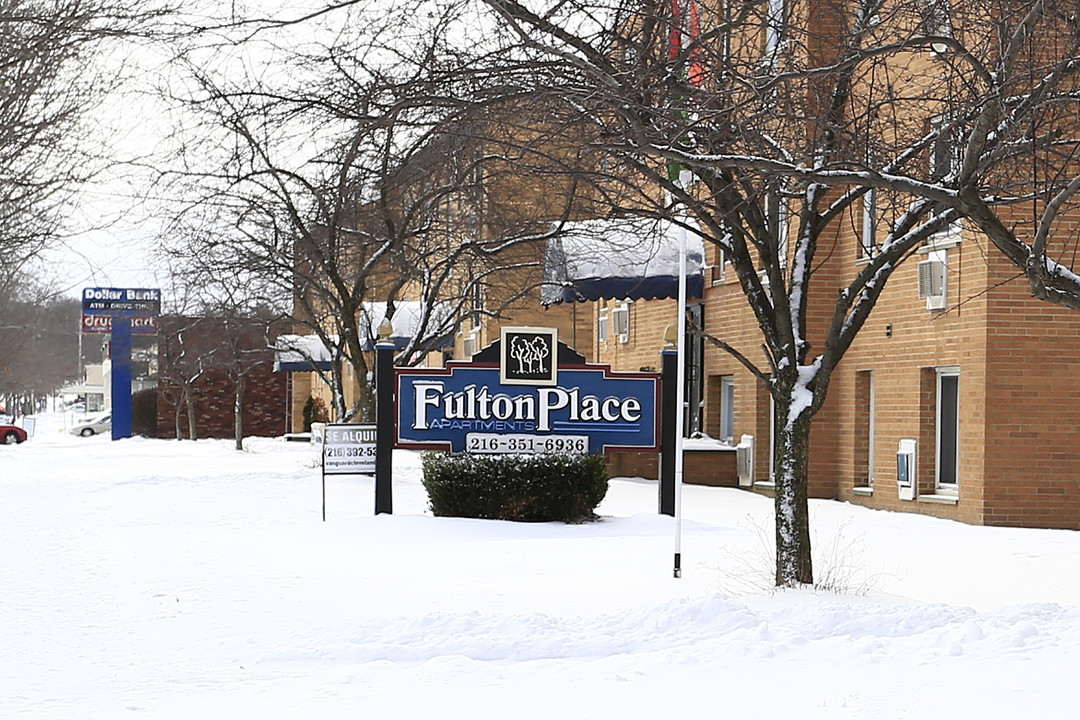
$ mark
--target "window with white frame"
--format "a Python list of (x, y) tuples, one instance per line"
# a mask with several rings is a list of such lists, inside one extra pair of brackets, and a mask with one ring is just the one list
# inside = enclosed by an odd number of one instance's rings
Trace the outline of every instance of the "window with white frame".
[(607, 308), (601, 308), (599, 311), (597, 323), (597, 338), (599, 343), (606, 343), (609, 338), (609, 324), (610, 326), (609, 312)]
[(766, 0), (765, 35), (765, 57), (771, 60), (782, 48), (786, 33), (787, 13), (786, 0)]
[(611, 314), (612, 322), (612, 331), (616, 339), (620, 343), (625, 343), (629, 342), (630, 330), (630, 304), (626, 301), (621, 301), (616, 305)]
[[(921, 10), (920, 29), (924, 35), (949, 38), (953, 38), (952, 17), (952, 0), (923, 0), (923, 6)], [(931, 48), (934, 53), (942, 54), (948, 51), (948, 46), (943, 43), (932, 43)]]
[(734, 440), (734, 403), (735, 393), (734, 376), (729, 375), (720, 377), (720, 439), (729, 442)]
[(717, 244), (712, 247), (713, 259), (713, 263), (711, 266), (711, 279), (714, 284), (718, 284), (722, 282), (726, 279), (726, 266), (728, 262), (727, 253), (721, 245)]
[(478, 283), (472, 286), (471, 295), (471, 328), (475, 330), (481, 327), (483, 312), (483, 294), (481, 285)]
[(775, 401), (770, 396), (769, 401), (769, 468), (768, 483), (775, 483), (775, 475), (776, 465), (775, 461), (776, 451), (777, 427), (776, 423), (777, 417)]
[(475, 328), (466, 332), (463, 343), (463, 351), (466, 358), (470, 358), (478, 351), (480, 328)]
[(786, 268), (788, 251), (789, 221), (790, 210), (787, 199), (780, 190), (769, 192), (766, 197), (765, 207), (767, 224), (770, 231), (776, 237), (777, 243), (778, 260), (781, 268)]
[(960, 370), (958, 366), (937, 368), (936, 441), (936, 488), (938, 492), (955, 493), (959, 485), (959, 384)]
[[(877, 253), (879, 247), (877, 241), (878, 217), (878, 188), (869, 187), (862, 197), (861, 210), (859, 259), (872, 259)], [(874, 152), (869, 148), (866, 153), (866, 166), (871, 169), (874, 165)]]
[[(936, 135), (930, 149), (930, 178), (932, 182), (939, 182), (958, 173), (961, 167), (963, 156), (963, 138), (959, 128), (946, 116), (939, 116), (932, 121), (931, 129)], [(956, 219), (933, 235), (926, 243), (931, 246), (953, 245), (960, 241), (962, 228), (960, 220)], [(943, 205), (936, 205), (934, 209), (935, 215), (944, 212), (947, 208)]]

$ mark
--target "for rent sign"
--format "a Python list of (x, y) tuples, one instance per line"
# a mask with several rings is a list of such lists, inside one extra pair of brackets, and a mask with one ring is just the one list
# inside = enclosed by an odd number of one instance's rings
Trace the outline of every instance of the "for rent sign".
[[(534, 370), (540, 383), (550, 383), (555, 376), (558, 384), (522, 385), (519, 376), (507, 383), (507, 370), (492, 363), (449, 363), (446, 369), (396, 370), (397, 420), (397, 447), (435, 448), (483, 453), (654, 451), (659, 450), (659, 377), (653, 373), (615, 373), (603, 365), (559, 366), (557, 372)], [(522, 353), (521, 345), (504, 347), (502, 356), (517, 364)], [(534, 354), (545, 359), (555, 357), (555, 347)]]
[(325, 428), (323, 447), (323, 475), (344, 474), (371, 474), (375, 473), (376, 447), (376, 425), (338, 424), (327, 424)]

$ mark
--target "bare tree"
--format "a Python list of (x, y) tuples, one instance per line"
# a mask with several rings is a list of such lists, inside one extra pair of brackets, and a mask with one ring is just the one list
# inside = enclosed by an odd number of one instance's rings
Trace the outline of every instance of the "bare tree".
[[(1066, 267), (1075, 247), (1075, 234), (1055, 235), (1073, 222), (1069, 204), (1080, 184), (1076, 170), (1076, 7), (1054, 2), (948, 2), (862, 0), (811, 2), (706, 2), (671, 0), (525, 2), (484, 0), (499, 20), (514, 68), (531, 56), (536, 71), (516, 80), (560, 108), (570, 123), (591, 128), (590, 142), (619, 168), (604, 179), (613, 211), (667, 217), (697, 228), (731, 265), (759, 329), (763, 353), (718, 337), (708, 337), (768, 387), (776, 410), (776, 580), (779, 586), (813, 582), (806, 492), (811, 421), (825, 402), (832, 376), (897, 267), (926, 242), (952, 231), (966, 217), (1027, 274), (1037, 295), (1076, 307), (1076, 277)], [(829, 272), (845, 243), (862, 246), (865, 261), (853, 278)], [(871, 204), (878, 230), (861, 237), (853, 225)], [(832, 314), (824, 323), (807, 314), (812, 298), (826, 298)]]
[[(484, 189), (486, 168), (506, 160), (505, 154), (492, 151), (483, 108), (502, 93), (489, 93), (492, 72), (471, 51), (454, 46), (451, 29), (462, 25), (460, 4), (429, 2), (422, 14), (412, 7), (365, 9), (346, 3), (335, 10), (347, 14), (333, 43), (311, 42), (301, 51), (290, 51), (272, 37), (283, 26), (294, 32), (301, 23), (269, 22), (237, 23), (249, 48), (269, 41), (282, 67), (304, 68), (294, 84), (271, 83), (265, 70), (237, 77), (210, 73), (195, 51), (189, 56), (188, 90), (175, 93), (200, 120), (182, 147), (187, 166), (167, 177), (175, 194), (190, 198), (175, 214), (179, 222), (213, 228), (172, 249), (179, 257), (196, 258), (230, 277), (245, 273), (263, 290), (292, 298), (294, 322), (318, 336), (333, 358), (327, 380), (333, 392), (333, 414), (339, 421), (370, 413), (370, 350), (383, 317), (372, 317), (373, 307), (389, 317), (406, 302), (418, 309), (396, 362), (412, 365), (451, 340), (461, 321), (476, 311), (475, 295), (495, 282), (507, 265), (536, 266), (540, 257), (513, 253), (547, 231), (525, 223), (494, 223)], [(354, 403), (345, 404), (346, 368), (350, 368), (362, 390)], [(501, 297), (506, 304), (529, 289), (519, 286)]]
[(25, 414), (35, 412), (40, 400), (76, 379), (80, 305), (78, 301), (60, 298), (36, 288), (27, 280), (15, 286), (0, 289), (0, 308), (4, 309), (0, 323), (0, 405), (12, 413)]
[(154, 22), (169, 13), (166, 4), (148, 4), (127, 0), (0, 0), (0, 211), (0, 285), (64, 236), (65, 228), (81, 186), (110, 163), (101, 153), (101, 142), (88, 123), (88, 115), (117, 82), (117, 73), (106, 70), (100, 57), (119, 43), (152, 36)]

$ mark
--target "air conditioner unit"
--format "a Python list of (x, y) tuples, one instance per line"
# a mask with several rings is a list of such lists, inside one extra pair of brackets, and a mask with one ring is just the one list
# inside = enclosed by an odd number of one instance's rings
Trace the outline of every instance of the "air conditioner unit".
[(611, 315), (613, 328), (613, 332), (616, 336), (619, 343), (625, 343), (629, 342), (630, 319), (629, 306), (625, 304), (619, 304), (614, 310)]
[(919, 297), (926, 299), (927, 310), (945, 309), (946, 305), (946, 286), (945, 263), (939, 260), (925, 260), (918, 263), (918, 279)]
[(753, 485), (754, 477), (754, 435), (742, 435), (740, 441), (736, 447), (736, 456), (738, 483), (740, 487), (749, 487)]

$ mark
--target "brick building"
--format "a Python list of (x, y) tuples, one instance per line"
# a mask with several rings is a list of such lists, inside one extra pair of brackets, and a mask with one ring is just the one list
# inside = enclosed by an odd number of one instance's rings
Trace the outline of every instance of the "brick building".
[(200, 438), (231, 438), (235, 436), (235, 407), (238, 376), (244, 378), (242, 421), (244, 436), (279, 436), (289, 431), (286, 374), (273, 372), (273, 352), (268, 346), (268, 337), (274, 337), (284, 328), (260, 323), (244, 322), (239, 327), (222, 319), (203, 317), (164, 316), (159, 319), (157, 414), (157, 437), (189, 437), (189, 419), (184, 394), (185, 385), (189, 387), (193, 398), (196, 435)]
[[(1075, 441), (1079, 314), (1037, 302), (1015, 266), (995, 252), (970, 221), (960, 221), (921, 239), (892, 273), (869, 319), (835, 370), (826, 402), (814, 419), (810, 448), (809, 493), (877, 508), (924, 513), (978, 524), (1080, 528), (1080, 452)], [(753, 106), (743, 89), (767, 86), (779, 67), (829, 66), (840, 50), (835, 31), (845, 22), (844, 5), (771, 1), (757, 6), (760, 33), (735, 37), (709, 55), (703, 45), (682, 57), (718, 83), (741, 72), (761, 83), (742, 82), (700, 107), (749, 106), (778, 126), (758, 126), (812, 155), (808, 134), (851, 130), (844, 160), (849, 166), (873, 165), (875, 152), (911, 150), (913, 174), (934, 182), (955, 173), (956, 147), (947, 141), (963, 127), (949, 120), (950, 102), (981, 91), (954, 69), (948, 43), (922, 42), (852, 79), (844, 111), (851, 126), (812, 127), (827, 104), (822, 73), (794, 87), (773, 106)], [(480, 293), (455, 342), (454, 357), (465, 357), (493, 340), (499, 323), (559, 326), (560, 337), (590, 359), (623, 371), (657, 368), (666, 327), (677, 319), (672, 301), (604, 299), (543, 310), (527, 292), (511, 312), (491, 316), (498, 295)], [(753, 437), (752, 491), (773, 492), (773, 399), (767, 386), (731, 355), (697, 337), (688, 338), (687, 434), (699, 432), (731, 444)], [(884, 239), (911, 199), (884, 189), (861, 197), (824, 223), (818, 243), (829, 250), (814, 259), (814, 285), (805, 295), (806, 340), (820, 348), (836, 312), (837, 298), (879, 254)], [(703, 330), (763, 366), (762, 333), (727, 255), (707, 243), (704, 289), (691, 303), (690, 313)], [(546, 194), (518, 177), (519, 167), (491, 173), (476, 219), (449, 218), (494, 234), (516, 223), (491, 224), (501, 210), (554, 219), (556, 206), (536, 202)], [(904, 38), (951, 35), (954, 24), (948, 2), (883, 3), (874, 18), (862, 17), (875, 37), (892, 31)], [(739, 207), (755, 204), (761, 232), (750, 263), (771, 251), (790, 264), (798, 212), (784, 212), (775, 180), (759, 174), (757, 187)], [(720, 461), (686, 461), (687, 480), (729, 484), (735, 455), (727, 450)], [(1021, 173), (1003, 172), (986, 181), (1016, 196), (1030, 193)], [(505, 278), (524, 287), (537, 283), (537, 251)], [(753, 142), (747, 135), (725, 135), (735, 121), (717, 123), (716, 145)], [(968, 2), (954, 20), (958, 36), (979, 8)], [(660, 51), (656, 78), (666, 92), (672, 74)], [(703, 1), (703, 26), (729, 5)], [(900, 94), (906, 104), (879, 115), (874, 110)], [(704, 139), (709, 129), (703, 121), (685, 134)], [(646, 67), (637, 49), (627, 63)], [(769, 281), (790, 275), (790, 266), (781, 268)], [(796, 200), (805, 185), (785, 192)], [(636, 202), (655, 201), (647, 190)], [(643, 163), (634, 172), (649, 174)]]
[[(1001, 256), (972, 220), (954, 220), (918, 240), (889, 277), (874, 310), (833, 373), (826, 402), (812, 422), (808, 493), (878, 508), (923, 513), (972, 523), (1080, 529), (1080, 451), (1075, 443), (1079, 314), (1035, 300), (1021, 269)], [(857, 19), (857, 5), (775, 1), (764, 4), (769, 13), (721, 48), (706, 44), (670, 55), (704, 74), (701, 121), (675, 127), (696, 136), (698, 144), (733, 142), (743, 154), (771, 158), (769, 142), (754, 146), (753, 136), (723, 133), (754, 112), (717, 125), (715, 140), (705, 119), (711, 107), (747, 107), (768, 119), (754, 129), (789, 143), (784, 151), (805, 151), (823, 138), (846, 137), (836, 167), (884, 167), (879, 158), (907, 154), (907, 175), (923, 183), (960, 182), (972, 124), (986, 93), (954, 72), (963, 46), (993, 68), (999, 44), (996, 9), (976, 2), (888, 2), (877, 7), (867, 31), (882, 43), (911, 41), (905, 52), (866, 63), (874, 69), (852, 75), (841, 111), (826, 119), (827, 102), (835, 87), (798, 73), (810, 67), (827, 68), (815, 77), (826, 77)], [(729, 353), (697, 337), (687, 337), (687, 433), (701, 432), (732, 444), (753, 437), (753, 491), (773, 493), (774, 401), (765, 382)], [(828, 250), (813, 258), (813, 283), (805, 293), (805, 339), (811, 348), (807, 364), (824, 345), (844, 293), (866, 291), (852, 280), (879, 257), (885, 241), (911, 206), (912, 197), (879, 187), (815, 227), (817, 246)], [(728, 227), (754, 236), (754, 222), (763, 227), (748, 258), (768, 299), (771, 288), (793, 291), (797, 244), (817, 209), (807, 205), (808, 183), (758, 168), (737, 177), (745, 185), (760, 184), (734, 211), (719, 200), (712, 207), (735, 214), (748, 204), (759, 208)], [(789, 359), (774, 348), (762, 352), (763, 332), (732, 264), (717, 245), (707, 243), (706, 287), (688, 311), (705, 332), (765, 369)], [(677, 321), (673, 302), (609, 299), (590, 305), (599, 332), (594, 359), (622, 371), (658, 366), (666, 326)], [(1029, 165), (1000, 165), (985, 173), (973, 191), (991, 198), (1036, 196), (1040, 191)], [(1023, 47), (1038, 78), (1071, 36), (1061, 19), (1051, 13), (1040, 17), (1040, 45)], [(723, 87), (724, 77), (739, 77), (746, 87), (766, 87), (782, 71), (807, 79), (771, 104)], [(732, 452), (713, 462), (686, 462), (686, 480), (729, 483), (734, 479)], [(1057, 216), (1050, 239), (1060, 257), (1075, 258), (1076, 222)], [(998, 211), (1004, 225), (1031, 232), (1037, 207)], [(676, 8), (701, 9), (702, 39), (722, 4), (704, 1), (673, 4)], [(1049, 156), (1037, 158), (1046, 176), (1074, 177), (1076, 169)], [(1072, 121), (1049, 112), (1059, 137), (1077, 131)], [(779, 256), (779, 272), (770, 277), (759, 252)], [(826, 205), (845, 194), (845, 185), (825, 189)], [(933, 209), (925, 216), (943, 220), (945, 211)], [(694, 28), (686, 28), (683, 40), (696, 39)], [(802, 170), (818, 160), (802, 157)], [(704, 180), (691, 192), (707, 193)], [(711, 215), (723, 227), (723, 212)], [(716, 170), (703, 162), (704, 176)]]

